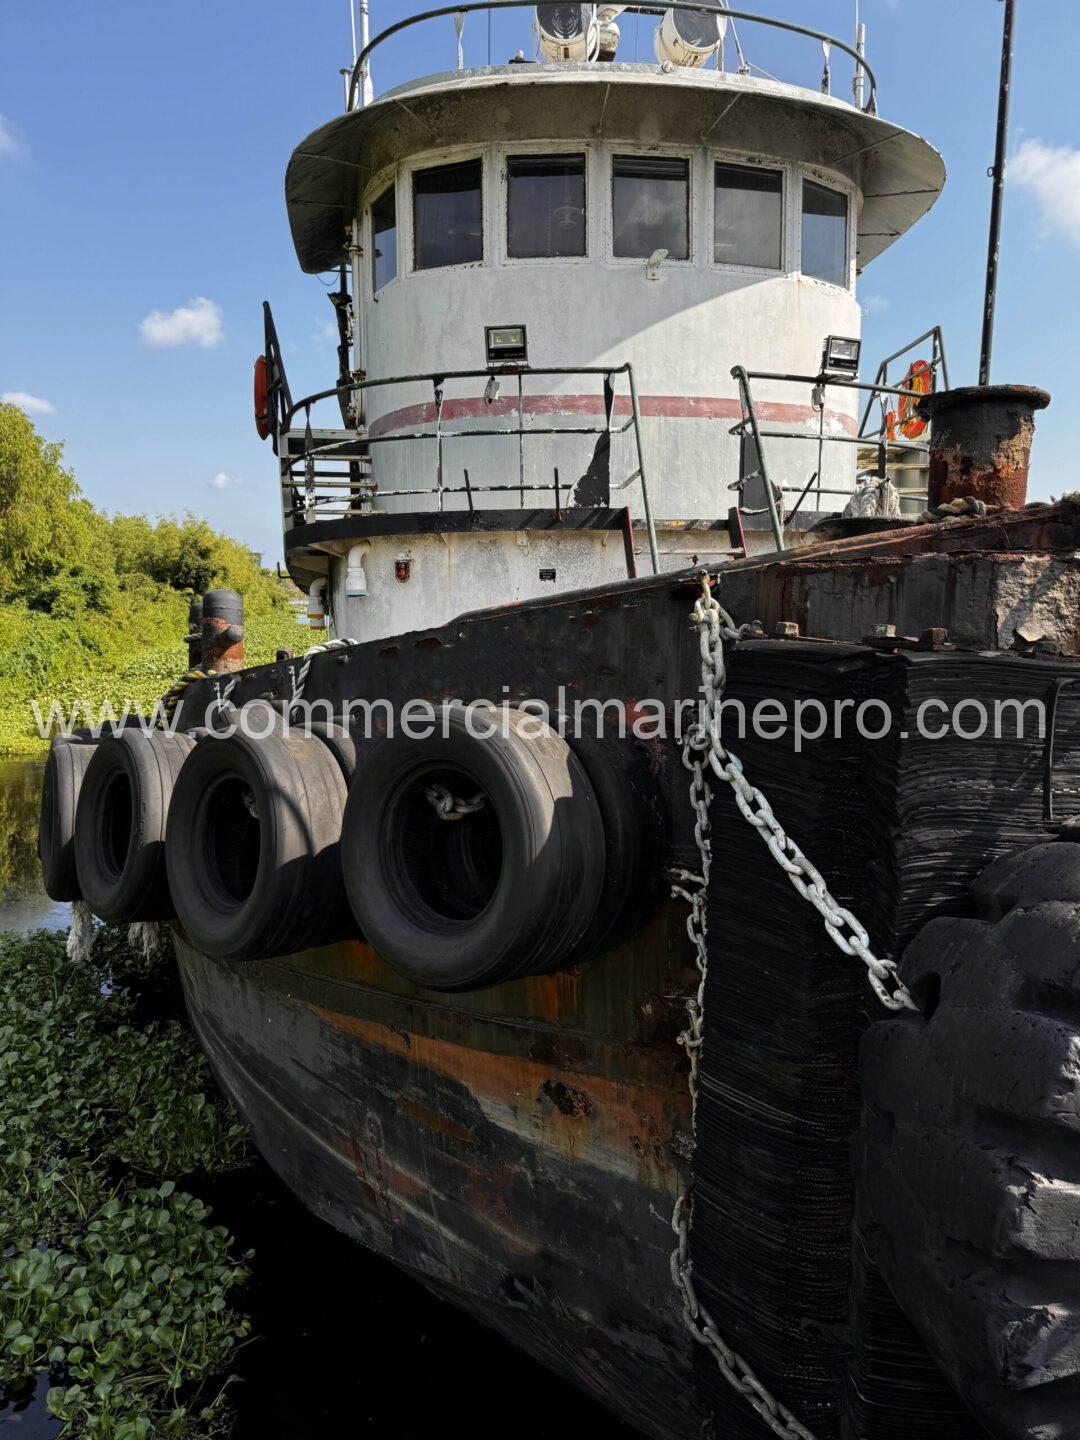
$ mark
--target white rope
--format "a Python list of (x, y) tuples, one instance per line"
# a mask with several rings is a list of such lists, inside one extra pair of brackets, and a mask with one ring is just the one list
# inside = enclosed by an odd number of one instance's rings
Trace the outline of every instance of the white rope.
[(291, 699), (289, 703), (289, 715), (293, 712), (301, 702), (313, 658), (317, 655), (339, 649), (358, 646), (362, 642), (349, 638), (342, 638), (328, 641), (311, 647), (305, 652), (299, 669), (294, 673)]
[(148, 960), (161, 949), (160, 925), (156, 922), (149, 922), (134, 922), (128, 926), (127, 935), (127, 941), (130, 947), (141, 955), (144, 960)]
[(87, 963), (91, 955), (95, 935), (93, 913), (89, 904), (83, 898), (72, 902), (72, 916), (66, 944), (66, 952), (69, 958), (78, 963)]
[(899, 493), (888, 478), (870, 476), (860, 481), (843, 511), (843, 518), (877, 517), (884, 518), (899, 518), (901, 514), (901, 505)]

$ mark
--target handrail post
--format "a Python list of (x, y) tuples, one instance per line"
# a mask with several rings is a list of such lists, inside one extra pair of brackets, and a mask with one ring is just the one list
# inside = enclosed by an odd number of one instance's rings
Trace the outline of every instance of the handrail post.
[(627, 373), (632, 409), (639, 475), (641, 486), (650, 554), (654, 574), (659, 574), (660, 570), (657, 540), (646, 475), (644, 452), (640, 421), (640, 412), (633, 367), (628, 362), (625, 368)]
[(776, 505), (776, 500), (768, 470), (746, 369), (742, 366), (735, 366), (731, 372), (732, 376), (739, 384), (743, 403), (748, 415), (757, 455), (759, 472), (762, 478), (772, 531), (778, 552), (785, 549), (782, 526)]
[(436, 487), (438, 498), (438, 508), (441, 512), (444, 508), (443, 451), (442, 422), (445, 380), (440, 376), (434, 378), (434, 394), (436, 409)]
[(517, 372), (518, 445), (519, 499), (520, 508), (524, 509), (525, 502), (524, 421), (523, 385), (523, 371), (520, 367)]

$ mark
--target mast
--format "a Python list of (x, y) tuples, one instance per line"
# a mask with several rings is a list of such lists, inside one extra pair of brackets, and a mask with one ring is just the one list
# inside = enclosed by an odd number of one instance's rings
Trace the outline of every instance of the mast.
[(979, 380), (981, 387), (990, 384), (1004, 191), (1014, 43), (1015, 0), (1005, 0), (1005, 10), (995, 160), (990, 174), (994, 182), (990, 226)]

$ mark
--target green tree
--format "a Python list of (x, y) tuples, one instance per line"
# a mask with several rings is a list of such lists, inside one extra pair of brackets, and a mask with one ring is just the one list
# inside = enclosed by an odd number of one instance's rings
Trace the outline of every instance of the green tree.
[(77, 561), (96, 569), (94, 550), (104, 539), (104, 521), (81, 494), (71, 472), (62, 464), (62, 445), (46, 442), (23, 412), (13, 405), (0, 404), (0, 595), (16, 595), (30, 579), (58, 574), (65, 566)]

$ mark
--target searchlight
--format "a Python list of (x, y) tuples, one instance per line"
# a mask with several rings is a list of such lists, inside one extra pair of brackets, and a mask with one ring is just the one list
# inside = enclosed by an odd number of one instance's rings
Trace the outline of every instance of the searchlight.
[(658, 62), (692, 68), (698, 68), (704, 65), (720, 44), (726, 31), (727, 19), (714, 13), (697, 10), (678, 10), (668, 9), (655, 33), (654, 46)]
[(594, 18), (594, 6), (585, 4), (559, 3), (536, 5), (535, 10), (536, 24), (541, 52), (548, 61), (581, 61), (595, 58), (598, 45), (598, 27)]

